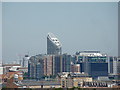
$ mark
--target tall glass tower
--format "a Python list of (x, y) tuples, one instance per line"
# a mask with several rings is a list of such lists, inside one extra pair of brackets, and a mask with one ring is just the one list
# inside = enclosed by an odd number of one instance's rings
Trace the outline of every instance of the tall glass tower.
[(58, 41), (58, 37), (57, 39), (54, 34), (50, 33), (48, 33), (47, 40), (47, 54), (50, 55), (58, 55), (62, 54), (62, 46), (59, 40)]

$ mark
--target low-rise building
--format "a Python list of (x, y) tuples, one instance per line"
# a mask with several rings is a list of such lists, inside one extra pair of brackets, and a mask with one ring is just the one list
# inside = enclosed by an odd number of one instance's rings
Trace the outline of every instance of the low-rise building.
[(60, 82), (56, 81), (49, 81), (41, 80), (43, 81), (29, 80), (24, 80), (20, 82), (14, 82), (15, 85), (19, 88), (60, 88)]
[(14, 82), (21, 82), (23, 79), (23, 73), (20, 71), (16, 71), (14, 72), (7, 72), (7, 73), (2, 75), (2, 77), (3, 85), (8, 88), (18, 88), (18, 86), (16, 86)]
[(16, 69), (21, 67), (21, 65), (19, 64), (5, 64), (1, 65), (3, 66), (3, 74), (4, 74), (10, 71), (19, 71)]
[(21, 67), (17, 68), (18, 71), (22, 71), (24, 73), (28, 73), (28, 68), (26, 67)]
[(78, 87), (82, 87), (83, 86), (83, 82), (92, 82), (92, 77), (89, 77), (88, 74), (78, 73), (64, 73), (66, 72), (58, 74), (58, 77), (61, 83), (61, 87), (69, 88)]

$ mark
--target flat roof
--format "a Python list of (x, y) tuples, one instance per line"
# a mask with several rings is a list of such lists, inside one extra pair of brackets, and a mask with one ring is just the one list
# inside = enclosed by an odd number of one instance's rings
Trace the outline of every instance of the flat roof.
[(21, 86), (41, 86), (39, 85), (48, 86), (46, 85), (53, 86), (60, 85), (60, 82), (56, 81), (38, 81), (32, 80), (34, 81), (30, 80), (26, 81), (28, 80), (25, 81), (24, 79), (21, 83), (16, 83), (19, 84)]

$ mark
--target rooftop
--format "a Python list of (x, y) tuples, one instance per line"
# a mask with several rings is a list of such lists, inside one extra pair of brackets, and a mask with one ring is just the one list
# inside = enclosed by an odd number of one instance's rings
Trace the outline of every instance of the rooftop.
[(48, 86), (47, 85), (51, 86), (60, 85), (60, 82), (56, 81), (41, 81), (29, 80), (23, 80), (22, 82), (18, 83), (20, 86), (38, 86), (43, 85), (46, 86), (44, 85)]
[(4, 67), (5, 66), (22, 66), (19, 64), (3, 64), (2, 66)]

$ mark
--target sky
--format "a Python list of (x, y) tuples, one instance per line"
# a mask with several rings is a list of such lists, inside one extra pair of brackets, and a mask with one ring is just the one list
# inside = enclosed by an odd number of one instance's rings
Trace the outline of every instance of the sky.
[(119, 0), (0, 0), (3, 2), (119, 2)]
[(67, 53), (73, 55), (76, 51), (93, 50), (91, 51), (95, 50), (101, 51), (101, 53), (106, 53), (111, 56), (117, 56), (118, 54), (118, 3), (116, 2), (77, 2), (79, 3), (71, 2), (56, 3), (54, 2), (47, 3), (39, 2), (35, 3), (31, 2), (32, 3), (24, 2), (19, 3), (11, 2), (3, 2), (2, 5), (2, 50), (2, 60), (5, 62), (10, 62), (15, 60), (19, 60), (20, 58), (26, 54), (32, 55), (36, 55), (41, 53), (45, 54), (47, 49), (47, 34), (50, 32), (54, 34), (59, 39), (62, 44), (62, 51), (63, 53)]
[(0, 65), (1, 67), (2, 59), (2, 3), (0, 1), (0, 14), (1, 12), (0, 17)]

